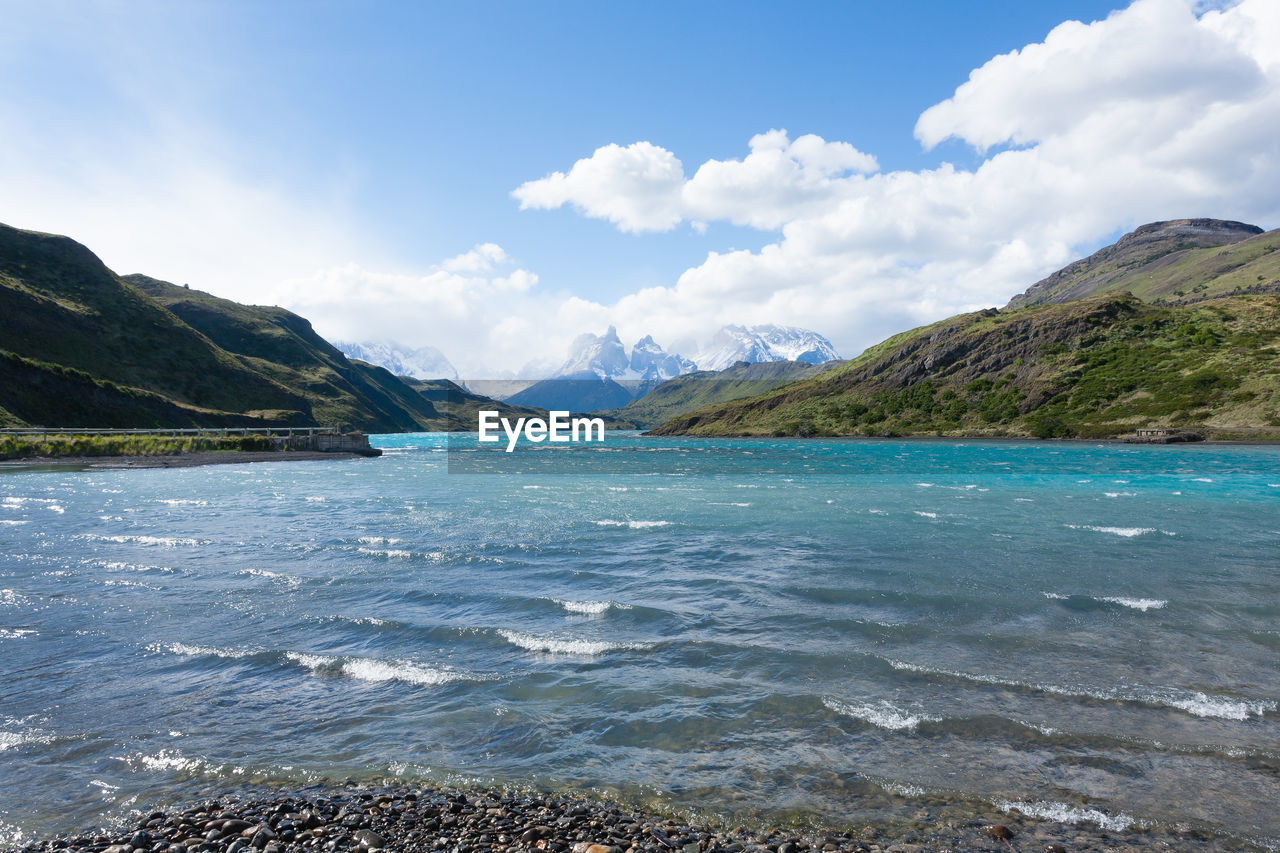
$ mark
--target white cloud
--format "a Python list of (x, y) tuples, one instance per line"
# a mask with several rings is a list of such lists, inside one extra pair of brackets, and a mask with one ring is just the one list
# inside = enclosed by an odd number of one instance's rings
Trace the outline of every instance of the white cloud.
[[(1280, 44), (1280, 3), (1254, 0), (1197, 15), (1186, 0), (1140, 0), (1092, 24), (1064, 22), (1040, 42), (988, 61), (948, 99), (922, 112), (915, 133), (927, 149), (954, 137), (987, 154), (971, 171), (946, 164), (916, 172), (875, 173), (876, 161), (845, 143), (772, 131), (752, 138), (742, 160), (708, 161), (678, 187), (676, 169), (657, 180), (614, 182), (608, 169), (596, 169), (591, 181), (563, 182), (558, 175), (521, 186), (516, 197), (538, 196), (541, 208), (570, 204), (630, 231), (669, 229), (683, 219), (698, 229), (715, 220), (782, 232), (780, 239), (756, 251), (713, 252), (669, 287), (647, 289), (608, 307), (616, 322), (646, 322), (659, 339), (698, 334), (689, 318), (698, 318), (703, 336), (721, 322), (781, 322), (813, 327), (850, 355), (903, 327), (982, 306), (997, 305), (1112, 233), (1152, 220), (1204, 216), (1246, 220), (1271, 228), (1280, 217)], [(674, 154), (644, 142), (648, 160), (679, 164)], [(618, 211), (662, 209), (662, 217), (626, 216)], [(614, 145), (575, 165), (611, 159)]]
[(672, 153), (642, 140), (626, 147), (610, 144), (597, 149), (591, 157), (578, 160), (567, 173), (555, 172), (541, 179), (524, 183), (512, 193), (524, 209), (552, 209), (570, 204), (586, 215), (612, 222), (625, 232), (668, 231), (682, 219), (678, 203), (680, 189), (685, 180), (682, 166)]

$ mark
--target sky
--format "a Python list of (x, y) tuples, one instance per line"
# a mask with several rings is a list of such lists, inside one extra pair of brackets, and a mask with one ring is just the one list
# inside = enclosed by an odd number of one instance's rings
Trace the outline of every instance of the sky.
[(1280, 2), (1210, 3), (1187, 0), (989, 2), (467, 2), (164, 0), (0, 0), (0, 223), (72, 236), (120, 274), (140, 272), (246, 303), (282, 305), (305, 315), (326, 338), (436, 346), (469, 378), (546, 374), (564, 360), (571, 339), (615, 325), (627, 346), (648, 333), (669, 350), (693, 356), (723, 324), (779, 323), (813, 329), (848, 357), (896, 332), (967, 310), (999, 305), (1048, 273), (1148, 221), (1203, 216), (1280, 226)]

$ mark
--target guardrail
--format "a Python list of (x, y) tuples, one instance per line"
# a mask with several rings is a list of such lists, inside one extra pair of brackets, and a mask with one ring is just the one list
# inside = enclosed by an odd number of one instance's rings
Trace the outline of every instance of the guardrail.
[(339, 431), (337, 426), (325, 427), (213, 428), (136, 429), (58, 428), (33, 427), (0, 429), (0, 435), (25, 436), (80, 435), (86, 436), (113, 435), (132, 435), (174, 437), (185, 436), (208, 437), (246, 437), (256, 435), (279, 437), (327, 435), (338, 435)]

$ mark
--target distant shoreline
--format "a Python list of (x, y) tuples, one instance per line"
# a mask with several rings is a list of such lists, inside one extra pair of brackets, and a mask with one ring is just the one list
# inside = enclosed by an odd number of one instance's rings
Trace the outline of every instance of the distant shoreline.
[(55, 467), (61, 468), (72, 467), (99, 469), (141, 469), (197, 467), (211, 465), (279, 461), (312, 461), (367, 458), (365, 454), (350, 452), (304, 451), (212, 451), (167, 455), (145, 456), (83, 456), (61, 457), (31, 457), (18, 459), (0, 460), (0, 470)]

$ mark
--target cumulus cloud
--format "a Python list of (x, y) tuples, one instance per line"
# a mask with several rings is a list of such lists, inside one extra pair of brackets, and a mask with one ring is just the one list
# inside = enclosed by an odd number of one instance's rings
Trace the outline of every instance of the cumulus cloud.
[(607, 307), (617, 321), (646, 318), (659, 338), (692, 334), (687, 318), (700, 318), (707, 330), (730, 314), (736, 322), (774, 321), (814, 327), (849, 355), (906, 326), (978, 307), (998, 304), (1115, 232), (1150, 220), (1203, 216), (1238, 219), (1273, 227), (1280, 218), (1280, 135), (1280, 6), (1272, 0), (1252, 0), (1198, 14), (1187, 0), (1141, 0), (1094, 23), (1067, 22), (1053, 29), (1042, 42), (996, 57), (974, 71), (950, 98), (923, 111), (914, 131), (927, 150), (950, 138), (969, 144), (985, 158), (974, 170), (946, 164), (920, 171), (877, 172), (875, 159), (847, 144), (775, 130), (753, 137), (742, 160), (709, 160), (685, 180), (675, 154), (642, 142), (645, 161), (670, 165), (662, 171), (627, 170), (623, 179), (605, 165), (627, 150), (609, 145), (572, 167), (580, 182), (557, 173), (516, 190), (523, 206), (554, 207), (568, 203), (625, 231), (665, 230), (680, 222), (724, 221), (780, 233), (780, 238), (757, 251), (712, 252), (669, 287), (647, 289)]

